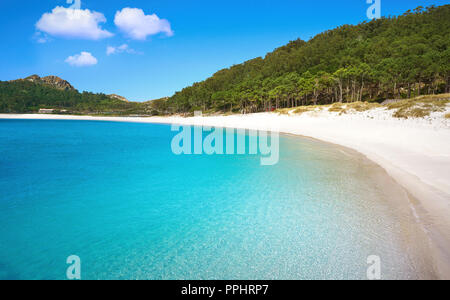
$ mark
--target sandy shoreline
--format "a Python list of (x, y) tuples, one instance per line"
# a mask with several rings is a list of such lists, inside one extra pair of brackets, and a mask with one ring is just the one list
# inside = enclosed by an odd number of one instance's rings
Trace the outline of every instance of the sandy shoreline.
[(356, 150), (385, 169), (389, 175), (411, 195), (413, 209), (428, 235), (433, 246), (432, 255), (435, 259), (434, 265), (440, 279), (450, 279), (450, 121), (443, 118), (433, 116), (427, 119), (402, 120), (393, 118), (385, 111), (376, 109), (369, 112), (342, 115), (326, 112), (316, 112), (306, 113), (300, 116), (280, 115), (272, 113), (264, 113), (241, 116), (241, 115), (184, 118), (178, 117), (163, 117), (141, 118), (119, 117), (64, 116), (52, 115), (0, 115), (0, 119), (32, 119), (89, 120), (195, 125), (263, 130), (269, 130), (314, 138)]

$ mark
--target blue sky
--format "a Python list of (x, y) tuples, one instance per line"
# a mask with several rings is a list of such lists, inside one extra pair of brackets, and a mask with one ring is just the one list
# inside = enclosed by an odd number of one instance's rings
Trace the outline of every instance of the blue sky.
[[(229, 0), (225, 1), (185, 0), (137, 0), (133, 1), (115, 0), (81, 0), (82, 22), (71, 19), (66, 0), (0, 0), (0, 80), (10, 80), (36, 74), (41, 76), (57, 75), (71, 82), (77, 89), (95, 92), (115, 93), (136, 101), (143, 101), (171, 95), (182, 88), (207, 78), (220, 69), (260, 56), (299, 37), (306, 40), (323, 31), (345, 24), (355, 24), (367, 20), (366, 11), (369, 6), (365, 0), (324, 0), (320, 1), (294, 0)], [(436, 0), (381, 0), (383, 16), (396, 15), (419, 6), (448, 4), (448, 1)], [(65, 7), (57, 12), (53, 10), (58, 7)]]

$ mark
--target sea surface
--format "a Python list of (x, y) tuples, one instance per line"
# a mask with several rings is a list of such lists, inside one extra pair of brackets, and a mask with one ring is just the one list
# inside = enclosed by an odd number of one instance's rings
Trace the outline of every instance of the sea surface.
[(81, 257), (81, 279), (367, 279), (368, 257), (374, 255), (380, 258), (382, 279), (411, 279), (432, 277), (424, 244), (417, 241), (420, 231), (411, 212), (405, 192), (380, 168), (352, 150), (306, 138), (287, 136), (280, 136), (280, 161), (275, 166), (260, 166), (260, 155), (174, 155), (170, 144), (175, 134), (168, 125), (90, 121), (24, 120), (0, 120), (0, 279), (66, 279), (67, 259), (71, 254)]

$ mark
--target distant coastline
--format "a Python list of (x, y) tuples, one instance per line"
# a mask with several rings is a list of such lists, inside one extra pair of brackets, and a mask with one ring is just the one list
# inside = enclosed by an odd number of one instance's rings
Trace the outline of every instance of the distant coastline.
[(310, 111), (296, 116), (291, 110), (285, 114), (265, 113), (242, 115), (195, 117), (184, 118), (179, 116), (142, 118), (136, 117), (101, 117), (33, 114), (29, 115), (0, 114), (0, 119), (35, 119), (58, 120), (85, 120), (150, 123), (190, 125), (279, 131), (278, 132), (314, 138), (353, 149), (361, 153), (385, 169), (390, 176), (407, 191), (411, 199), (411, 207), (430, 238), (436, 270), (440, 278), (450, 279), (450, 210), (448, 203), (450, 196), (450, 179), (448, 175), (450, 164), (450, 119), (443, 117), (447, 112), (433, 113), (428, 118), (408, 119), (393, 118), (391, 113), (387, 112), (382, 107), (362, 112), (355, 112), (343, 114), (327, 111)]

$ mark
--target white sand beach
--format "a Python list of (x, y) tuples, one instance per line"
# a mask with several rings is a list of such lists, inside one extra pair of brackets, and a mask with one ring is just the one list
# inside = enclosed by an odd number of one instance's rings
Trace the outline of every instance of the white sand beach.
[(24, 115), (0, 114), (0, 119), (44, 119), (89, 120), (197, 125), (260, 130), (270, 130), (313, 138), (351, 148), (361, 153), (385, 169), (390, 176), (410, 194), (411, 207), (430, 239), (434, 253), (436, 271), (441, 279), (450, 279), (450, 119), (444, 118), (447, 112), (432, 113), (430, 117), (414, 119), (398, 119), (392, 117), (392, 112), (381, 107), (364, 112), (341, 114), (325, 111), (315, 111), (297, 115), (290, 114), (282, 115), (275, 113), (263, 113), (243, 115), (195, 117), (188, 118), (178, 117), (154, 117), (148, 118), (41, 115)]

